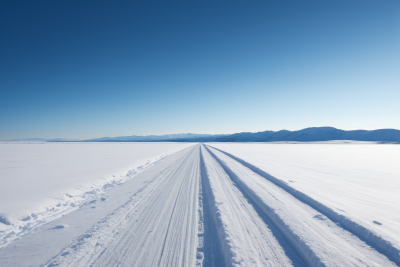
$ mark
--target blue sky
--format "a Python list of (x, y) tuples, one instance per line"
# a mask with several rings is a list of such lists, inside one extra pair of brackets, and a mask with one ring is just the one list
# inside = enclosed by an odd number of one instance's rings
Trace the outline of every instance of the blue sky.
[(22, 1), (0, 2), (0, 126), (0, 140), (16, 138), (39, 137), (86, 138), (110, 136), (185, 133), (228, 133), (286, 129), (297, 130), (308, 127), (331, 126), (347, 130), (356, 129), (400, 128), (400, 1), (161, 1), (84, 1), (80, 0)]

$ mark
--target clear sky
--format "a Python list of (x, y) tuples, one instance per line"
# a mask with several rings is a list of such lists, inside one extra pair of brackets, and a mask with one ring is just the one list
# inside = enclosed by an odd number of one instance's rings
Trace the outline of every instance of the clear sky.
[(347, 130), (356, 129), (400, 128), (400, 0), (294, 1), (276, 0), (254, 1), (139, 1), (39, 0), (31, 1), (6, 0), (0, 3), (0, 140), (31, 137), (54, 138), (86, 138), (110, 136), (186, 133), (228, 133), (286, 129), (297, 130), (308, 127), (329, 126)]

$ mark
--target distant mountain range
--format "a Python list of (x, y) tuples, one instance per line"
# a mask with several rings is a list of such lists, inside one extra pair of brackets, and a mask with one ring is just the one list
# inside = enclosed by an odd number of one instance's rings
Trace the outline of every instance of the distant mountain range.
[(89, 139), (69, 139), (55, 138), (51, 139), (39, 138), (30, 138), (20, 139), (2, 140), (8, 142), (149, 142), (168, 141), (178, 139), (176, 140), (206, 138), (210, 137), (225, 136), (223, 135), (201, 134), (186, 133), (184, 134), (156, 135), (142, 136), (138, 136), (134, 135), (130, 136), (110, 137), (106, 137)]
[(231, 134), (221, 134), (217, 135), (205, 134), (192, 134), (194, 133), (163, 135), (137, 136), (105, 137), (85, 140), (63, 139), (46, 139), (36, 138), (20, 139), (6, 140), (10, 142), (72, 142), (76, 141), (85, 142), (159, 142), (163, 141), (170, 142), (256, 142), (293, 141), (303, 142), (341, 140), (367, 141), (390, 142), (400, 142), (400, 130), (392, 129), (366, 130), (359, 130), (347, 131), (338, 129), (331, 127), (313, 127), (295, 131), (282, 130), (280, 131), (267, 131), (254, 133), (246, 132)]
[(52, 139), (38, 138), (26, 138), (22, 139), (16, 139), (6, 140), (2, 140), (0, 141), (7, 142), (66, 142), (77, 141), (81, 141), (78, 139), (68, 139), (56, 138)]
[(159, 141), (182, 140), (191, 139), (195, 140), (205, 138), (210, 138), (219, 136), (220, 137), (225, 136), (223, 135), (201, 134), (186, 133), (184, 134), (179, 134), (161, 135), (139, 136), (134, 135), (132, 136), (110, 137), (96, 138), (95, 139), (83, 140), (86, 142), (124, 142), (128, 141), (137, 142), (155, 142)]
[(233, 134), (229, 135), (209, 137), (193, 139), (180, 139), (172, 140), (170, 141), (201, 142), (265, 142), (288, 141), (308, 142), (317, 141), (344, 140), (367, 141), (394, 142), (400, 142), (400, 130), (393, 129), (365, 130), (359, 130), (347, 131), (338, 129), (331, 127), (312, 127), (296, 131), (280, 130), (282, 131), (267, 131), (254, 133), (246, 132)]

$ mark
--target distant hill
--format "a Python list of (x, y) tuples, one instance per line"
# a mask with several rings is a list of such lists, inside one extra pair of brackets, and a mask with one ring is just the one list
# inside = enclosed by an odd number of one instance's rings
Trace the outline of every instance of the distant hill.
[(309, 142), (319, 141), (342, 140), (367, 141), (390, 142), (400, 142), (400, 130), (392, 129), (366, 130), (358, 130), (348, 131), (342, 130), (332, 127), (312, 127), (296, 131), (290, 131), (286, 130), (257, 132), (258, 133), (245, 132), (225, 135), (219, 134), (215, 135), (209, 134), (195, 134), (191, 133), (181, 134), (138, 136), (135, 135), (131, 136), (107, 137), (84, 140), (60, 139), (61, 138), (51, 139), (33, 138), (6, 140), (9, 142), (72, 142), (76, 141), (83, 142), (232, 142), (233, 140), (236, 142), (267, 142), (286, 141)]
[(225, 135), (200, 134), (186, 133), (182, 134), (159, 135), (142, 136), (138, 136), (134, 135), (130, 136), (110, 137), (106, 137), (89, 139), (69, 139), (55, 138), (51, 139), (39, 138), (31, 138), (19, 139), (3, 140), (1, 141), (10, 142), (149, 142), (168, 141), (177, 139), (181, 140), (182, 139), (196, 139), (203, 138), (220, 137)]
[(55, 138), (51, 139), (41, 138), (22, 138), (24, 139), (19, 139), (3, 140), (1, 141), (8, 142), (63, 142), (80, 141), (77, 139), (69, 139)]
[(205, 138), (221, 137), (225, 135), (200, 134), (187, 133), (183, 134), (179, 134), (161, 135), (137, 136), (135, 135), (131, 136), (110, 137), (96, 138), (95, 139), (83, 140), (85, 142), (154, 142), (163, 141), (180, 140), (193, 139), (195, 140)]
[(286, 130), (276, 131), (267, 131), (254, 133), (246, 132), (233, 134), (229, 135), (209, 137), (199, 138), (189, 138), (172, 140), (170, 141), (191, 142), (232, 142), (233, 140), (236, 142), (263, 142), (286, 141), (293, 141), (306, 142), (319, 141), (342, 140), (369, 141), (394, 142), (400, 142), (400, 130), (392, 129), (366, 130), (359, 130), (347, 131), (338, 129), (331, 127), (313, 127), (295, 131), (290, 131)]

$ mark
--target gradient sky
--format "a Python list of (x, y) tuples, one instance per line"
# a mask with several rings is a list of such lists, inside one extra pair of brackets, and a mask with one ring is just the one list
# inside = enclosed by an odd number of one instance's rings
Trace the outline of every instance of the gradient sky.
[(184, 133), (228, 133), (286, 129), (297, 130), (308, 127), (329, 126), (347, 130), (356, 129), (400, 128), (400, 1), (352, 1), (279, 1), (275, 0), (255, 1), (105, 1), (71, 0), (29, 1), (7, 0), (0, 2), (0, 140), (31, 137), (52, 138), (86, 138), (112, 136)]

